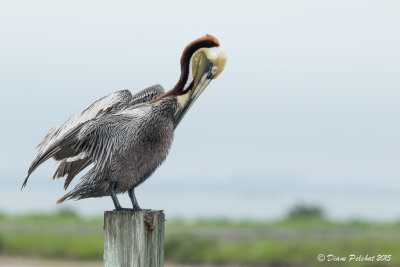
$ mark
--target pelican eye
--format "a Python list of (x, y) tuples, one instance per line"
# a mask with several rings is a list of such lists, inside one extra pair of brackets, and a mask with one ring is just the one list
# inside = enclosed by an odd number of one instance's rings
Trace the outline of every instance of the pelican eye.
[(211, 70), (212, 75), (215, 75), (218, 71), (218, 67), (217, 66), (213, 66)]

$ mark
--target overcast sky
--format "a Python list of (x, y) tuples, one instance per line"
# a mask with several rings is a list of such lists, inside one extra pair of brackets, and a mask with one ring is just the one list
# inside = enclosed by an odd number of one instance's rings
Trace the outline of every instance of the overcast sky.
[[(52, 182), (51, 178), (56, 166), (54, 162), (45, 163), (32, 176), (25, 191), (19, 191), (28, 167), (35, 156), (35, 147), (49, 129), (104, 95), (126, 88), (134, 92), (159, 82), (168, 91), (179, 79), (179, 59), (184, 47), (191, 41), (208, 33), (218, 38), (228, 57), (226, 69), (204, 92), (176, 130), (175, 139), (166, 162), (137, 191), (139, 203), (145, 208), (164, 209), (169, 216), (225, 216), (239, 218), (274, 218), (284, 215), (289, 207), (301, 202), (316, 203), (324, 207), (329, 216), (336, 218), (362, 217), (375, 220), (400, 218), (400, 104), (400, 33), (400, 3), (396, 1), (147, 1), (3, 1), (0, 5), (0, 85), (1, 95), (0, 210), (11, 212), (47, 211), (70, 207), (86, 214), (98, 214), (114, 206), (109, 198), (67, 202), (58, 207), (54, 202), (64, 194), (61, 181)], [(121, 196), (125, 205), (129, 205), (128, 197)]]

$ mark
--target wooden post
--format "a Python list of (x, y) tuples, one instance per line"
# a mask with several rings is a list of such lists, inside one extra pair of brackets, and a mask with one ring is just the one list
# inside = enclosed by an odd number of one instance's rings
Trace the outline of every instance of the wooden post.
[(163, 211), (106, 211), (104, 214), (104, 261), (105, 267), (162, 267), (164, 254), (164, 225), (165, 217)]

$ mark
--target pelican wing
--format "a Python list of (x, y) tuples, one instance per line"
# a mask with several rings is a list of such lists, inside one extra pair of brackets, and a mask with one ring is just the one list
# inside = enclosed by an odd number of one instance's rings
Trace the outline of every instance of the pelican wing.
[(96, 166), (100, 171), (104, 169), (105, 163), (109, 161), (115, 151), (121, 148), (128, 134), (134, 132), (137, 126), (150, 111), (151, 108), (149, 104), (142, 103), (134, 106), (104, 117), (92, 120), (84, 124), (80, 131), (63, 142), (59, 146), (74, 150), (81, 155), (85, 155), (91, 158), (93, 162), (96, 162)]
[(66, 137), (68, 133), (69, 133), (78, 127), (83, 123), (95, 118), (103, 116), (108, 113), (112, 113), (113, 111), (118, 110), (124, 107), (131, 101), (132, 97), (131, 93), (127, 90), (123, 90), (111, 94), (104, 97), (96, 101), (89, 106), (85, 109), (81, 111), (76, 113), (60, 125), (56, 126), (50, 130), (38, 146), (39, 149), (38, 154), (38, 158), (49, 152), (49, 148), (58, 142)]
[(65, 145), (65, 140), (71, 140), (71, 137), (79, 133), (87, 122), (109, 116), (127, 108), (130, 108), (138, 104), (147, 102), (155, 98), (164, 93), (163, 88), (159, 85), (154, 85), (143, 90), (132, 96), (128, 90), (119, 91), (104, 97), (96, 101), (85, 109), (73, 115), (63, 123), (51, 129), (38, 146), (38, 154), (28, 170), (28, 174), (21, 188), (25, 186), (30, 175), (38, 166), (47, 160), (52, 157), (61, 162), (53, 178), (58, 177), (62, 177), (68, 174), (67, 181), (71, 181), (77, 174), (92, 162), (92, 158), (86, 154), (78, 151), (70, 146)]
[[(95, 164), (92, 170), (82, 178), (81, 182), (77, 184), (73, 190), (57, 201), (58, 204), (67, 199), (74, 198), (81, 198), (81, 193), (87, 191), (87, 184), (91, 183), (97, 179), (97, 174), (107, 175), (110, 162), (114, 156), (123, 153), (127, 146), (126, 139), (130, 136), (135, 136), (135, 132), (138, 128), (137, 126), (143, 122), (144, 117), (151, 113), (151, 106), (146, 103), (142, 103), (113, 114), (110, 114), (102, 118), (94, 119), (83, 124), (80, 130), (77, 131), (67, 137), (53, 149), (57, 150), (72, 149), (76, 151), (79, 155), (85, 155)], [(67, 177), (64, 188), (68, 187), (70, 181)]]

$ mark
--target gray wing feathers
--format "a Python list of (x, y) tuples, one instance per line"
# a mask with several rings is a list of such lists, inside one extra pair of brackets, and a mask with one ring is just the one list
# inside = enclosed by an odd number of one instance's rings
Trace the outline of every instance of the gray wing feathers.
[(38, 166), (47, 160), (52, 157), (57, 160), (62, 160), (55, 173), (53, 178), (68, 175), (64, 186), (67, 187), (73, 178), (93, 161), (102, 162), (110, 156), (111, 150), (118, 138), (118, 133), (121, 129), (115, 126), (122, 122), (126, 116), (111, 116), (122, 112), (127, 109), (131, 110), (136, 109), (136, 105), (141, 109), (139, 104), (148, 102), (164, 93), (163, 88), (159, 85), (154, 85), (143, 90), (132, 96), (128, 90), (119, 91), (104, 97), (96, 101), (87, 108), (73, 115), (65, 122), (51, 129), (38, 146), (39, 149), (38, 154), (28, 170), (28, 174), (23, 184), (21, 189), (25, 186), (30, 175)]
[(68, 176), (67, 177), (64, 184), (64, 189), (67, 189), (70, 183), (77, 174), (88, 166), (92, 163), (92, 159), (89, 157), (85, 157), (87, 158), (80, 159), (73, 161), (62, 160), (57, 169), (52, 179), (64, 177), (66, 175)]
[(57, 142), (47, 149), (46, 153), (42, 154), (39, 154), (36, 158), (32, 163), (28, 171), (28, 174), (24, 181), (23, 185), (22, 185), (21, 189), (26, 186), (26, 184), (30, 175), (37, 167), (48, 159), (55, 155), (57, 153), (61, 151), (66, 144), (65, 143), (66, 139), (68, 141), (80, 131), (81, 127), (81, 126), (78, 127), (71, 131), (63, 138), (66, 138)]
[(106, 111), (111, 112), (114, 110), (118, 110), (124, 107), (131, 101), (132, 97), (131, 93), (127, 90), (122, 90), (109, 95), (102, 98), (96, 101), (85, 109), (73, 115), (67, 120), (63, 123), (53, 128), (45, 137), (38, 146), (39, 150), (38, 154), (44, 154), (49, 147), (56, 142), (60, 140), (70, 131), (81, 124), (99, 116), (104, 115)]
[(109, 117), (97, 119), (90, 122), (85, 125), (78, 135), (78, 142), (74, 146), (75, 150), (86, 154), (93, 159), (91, 160), (96, 163), (98, 167), (102, 170), (105, 164), (111, 156), (111, 154), (119, 143), (119, 136), (121, 136), (121, 129), (125, 122), (118, 116), (112, 115), (107, 116)]
[(68, 199), (80, 199), (85, 198), (86, 193), (94, 197), (99, 197), (103, 196), (102, 192), (106, 191), (109, 185), (108, 182), (104, 181), (99, 181), (95, 184), (87, 183), (87, 180), (94, 179), (92, 178), (97, 176), (95, 169), (96, 168), (91, 168), (81, 179), (81, 181), (77, 184), (73, 190), (69, 192), (57, 201), (57, 205)]
[(129, 106), (132, 106), (141, 103), (145, 103), (150, 101), (156, 98), (164, 93), (164, 90), (162, 86), (158, 84), (157, 84), (143, 90), (132, 96), (132, 99), (130, 103), (129, 102)]
[[(108, 185), (107, 179), (101, 178), (108, 172), (104, 169), (108, 168), (113, 156), (115, 152), (123, 153), (124, 146), (130, 143), (125, 141), (127, 137), (140, 121), (139, 117), (134, 112), (132, 112), (110, 115), (106, 118), (102, 118), (88, 122), (77, 135), (77, 142), (71, 144), (77, 151), (90, 157), (90, 161), (95, 163), (88, 173), (81, 178), (81, 182), (77, 184), (73, 190), (57, 201), (58, 204), (69, 198), (81, 199), (88, 194), (92, 196), (101, 196), (103, 192)], [(72, 179), (69, 174), (64, 186), (66, 189)], [(64, 165), (60, 171), (64, 171)], [(65, 164), (65, 168), (70, 167)]]

